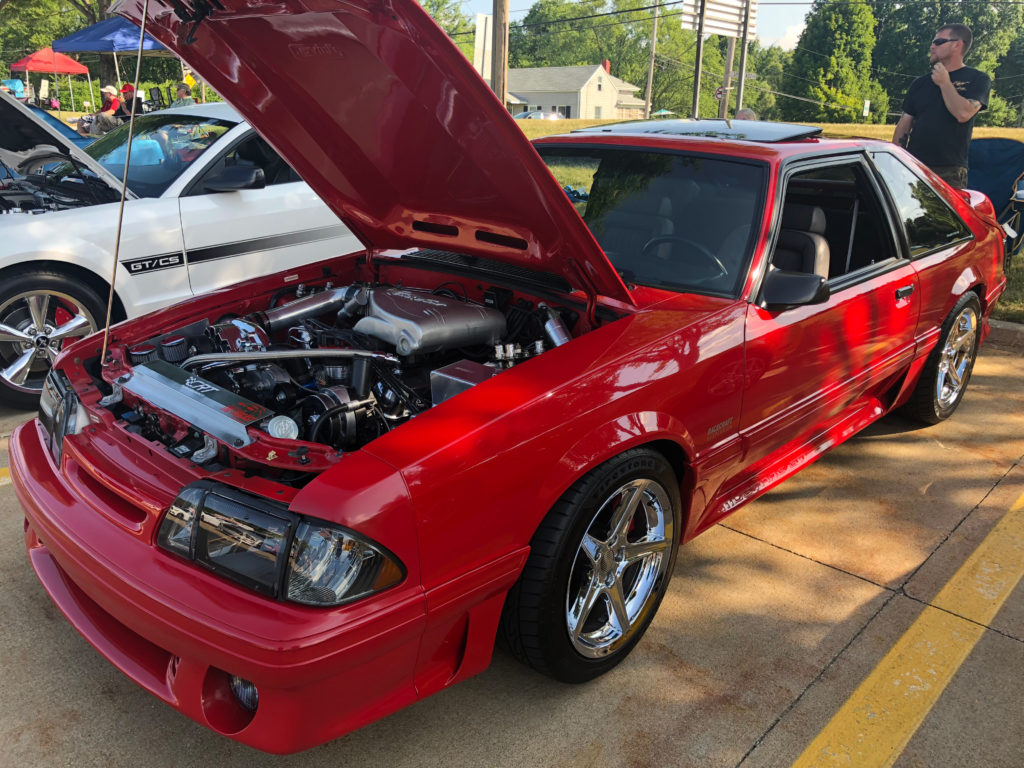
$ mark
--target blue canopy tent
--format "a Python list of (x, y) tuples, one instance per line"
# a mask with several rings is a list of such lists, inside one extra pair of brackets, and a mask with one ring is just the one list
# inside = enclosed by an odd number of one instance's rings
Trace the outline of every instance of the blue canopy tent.
[[(139, 27), (124, 18), (118, 17), (105, 20), (53, 42), (53, 50), (65, 53), (137, 53), (139, 41)], [(166, 48), (146, 34), (143, 43), (143, 55), (172, 55)]]
[[(132, 22), (120, 17), (104, 20), (53, 42), (53, 50), (65, 53), (89, 53), (112, 54), (118, 78), (118, 88), (122, 85), (118, 57), (119, 53), (137, 54), (139, 46), (140, 28)], [(142, 55), (173, 56), (164, 46), (148, 35), (143, 38)], [(92, 88), (90, 77), (90, 93)]]

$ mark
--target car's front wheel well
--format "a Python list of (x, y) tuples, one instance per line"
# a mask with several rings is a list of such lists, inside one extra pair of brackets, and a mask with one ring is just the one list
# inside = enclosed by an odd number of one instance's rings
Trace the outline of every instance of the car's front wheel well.
[[(50, 272), (84, 284), (106, 300), (110, 292), (110, 286), (108, 282), (89, 270), (76, 265), (60, 261), (40, 260), (33, 260), (8, 267), (0, 270), (0, 284), (18, 275), (33, 272)], [(115, 291), (111, 316), (111, 324), (125, 320), (127, 315), (122, 301)]]
[(692, 475), (690, 460), (685, 451), (678, 443), (670, 440), (656, 440), (649, 443), (638, 446), (648, 448), (656, 451), (662, 455), (670, 465), (678, 480), (682, 497), (687, 498), (691, 489)]

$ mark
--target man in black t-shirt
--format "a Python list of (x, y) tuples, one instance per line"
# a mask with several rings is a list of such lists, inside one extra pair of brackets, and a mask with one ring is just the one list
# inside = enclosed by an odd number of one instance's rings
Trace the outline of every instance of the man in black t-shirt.
[(902, 145), (952, 186), (961, 188), (966, 187), (969, 143), (971, 139), (974, 118), (979, 111), (986, 108), (991, 87), (989, 75), (964, 65), (963, 58), (969, 49), (973, 38), (970, 28), (962, 24), (949, 24), (940, 28), (930, 46), (931, 73), (918, 78), (911, 84), (903, 103), (903, 113), (894, 131), (893, 142)]

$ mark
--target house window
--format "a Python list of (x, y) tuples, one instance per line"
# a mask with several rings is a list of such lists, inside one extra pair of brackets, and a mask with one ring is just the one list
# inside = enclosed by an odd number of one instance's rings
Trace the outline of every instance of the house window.
[(551, 111), (561, 114), (565, 118), (570, 118), (571, 107), (567, 105), (555, 105), (551, 107)]
[(597, 119), (601, 119), (602, 117), (602, 110), (601, 106), (595, 106), (594, 109), (594, 118)]
[(599, 78), (597, 82), (597, 89), (599, 92), (603, 90), (603, 86), (601, 78)]

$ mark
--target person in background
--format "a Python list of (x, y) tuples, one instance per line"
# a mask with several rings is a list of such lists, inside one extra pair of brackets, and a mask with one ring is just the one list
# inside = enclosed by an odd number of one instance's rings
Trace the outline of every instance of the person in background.
[(117, 89), (112, 85), (107, 84), (100, 89), (103, 99), (102, 106), (98, 111), (80, 118), (77, 129), (82, 136), (102, 136), (119, 125), (119, 121), (114, 115), (121, 105), (117, 97)]
[(757, 120), (759, 119), (755, 111), (749, 108), (742, 108), (736, 111), (734, 120)]
[(964, 24), (948, 24), (940, 28), (930, 46), (931, 73), (915, 79), (908, 89), (902, 108), (903, 113), (895, 128), (893, 142), (904, 147), (953, 187), (962, 188), (967, 184), (968, 152), (975, 116), (987, 106), (991, 85), (990, 76), (964, 65), (963, 59), (970, 48), (973, 37), (971, 29)]
[(192, 92), (190, 86), (183, 82), (181, 82), (176, 85), (177, 98), (168, 106), (173, 107), (180, 107), (192, 105), (196, 103), (192, 96)]
[(133, 109), (137, 116), (142, 114), (142, 101), (135, 94), (134, 85), (127, 83), (121, 87), (121, 99), (119, 107), (115, 112), (115, 117), (123, 121), (129, 121)]

